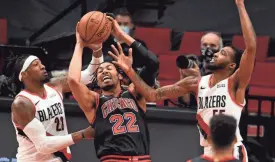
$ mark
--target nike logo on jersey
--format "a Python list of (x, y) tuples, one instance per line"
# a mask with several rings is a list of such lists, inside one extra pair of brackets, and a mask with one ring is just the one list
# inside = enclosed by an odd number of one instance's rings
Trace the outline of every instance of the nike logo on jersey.
[(35, 105), (36, 106), (40, 101), (40, 100), (36, 102)]
[(201, 85), (200, 89), (205, 89), (207, 87), (202, 87)]
[(212, 95), (214, 96), (201, 97), (197, 98), (199, 99), (199, 103), (198, 107), (199, 109), (212, 108), (221, 108), (226, 107), (226, 96), (224, 95)]

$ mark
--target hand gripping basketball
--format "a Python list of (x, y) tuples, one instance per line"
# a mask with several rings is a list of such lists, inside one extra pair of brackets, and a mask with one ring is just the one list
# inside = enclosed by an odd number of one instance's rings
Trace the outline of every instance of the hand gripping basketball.
[(107, 17), (106, 13), (103, 13), (99, 11), (93, 11), (89, 12), (82, 17), (79, 22), (78, 29), (77, 27), (80, 37), (88, 44), (99, 44), (107, 40), (111, 32), (112, 28), (112, 24), (110, 20)]
[(120, 27), (118, 23), (113, 17), (109, 16), (106, 17), (112, 22), (112, 32), (111, 32), (114, 37), (119, 41), (121, 41), (124, 33), (125, 34), (126, 34)]

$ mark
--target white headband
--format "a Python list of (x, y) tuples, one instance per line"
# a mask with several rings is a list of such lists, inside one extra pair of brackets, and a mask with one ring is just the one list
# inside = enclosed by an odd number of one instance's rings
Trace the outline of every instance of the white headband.
[(25, 61), (21, 70), (19, 74), (19, 80), (22, 81), (21, 78), (22, 80), (22, 74), (21, 76), (22, 72), (23, 72), (29, 67), (34, 60), (38, 59), (38, 57), (31, 55), (25, 60)]

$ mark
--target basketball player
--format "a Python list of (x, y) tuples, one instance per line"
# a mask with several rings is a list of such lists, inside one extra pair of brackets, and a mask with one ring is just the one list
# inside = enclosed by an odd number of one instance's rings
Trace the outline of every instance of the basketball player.
[(213, 149), (213, 155), (214, 156), (210, 157), (206, 155), (202, 155), (191, 160), (187, 161), (188, 162), (240, 162), (242, 161), (238, 160), (233, 156), (235, 139), (235, 134), (237, 125), (237, 121), (234, 117), (220, 114), (212, 117), (210, 121), (210, 135), (207, 140), (212, 147)]
[[(19, 81), (23, 82), (25, 88), (17, 95), (12, 104), (12, 120), (16, 130), (17, 140), (19, 144), (17, 156), (17, 162), (55, 162), (68, 161), (71, 157), (71, 153), (68, 146), (72, 145), (83, 139), (91, 139), (94, 135), (94, 130), (90, 127), (81, 131), (73, 133), (68, 135), (68, 133), (62, 94), (64, 92), (68, 92), (69, 90), (66, 80), (57, 80), (48, 84), (44, 84), (47, 80), (48, 75), (43, 64), (41, 62), (36, 56), (28, 56), (24, 55), (13, 60), (13, 62), (10, 62), (10, 66), (14, 66), (15, 77), (19, 79)], [(90, 74), (86, 71), (82, 73), (82, 80), (89, 81), (91, 76), (85, 74)], [(87, 68), (92, 68), (91, 66)]]
[[(117, 67), (113, 64), (109, 62), (105, 62), (100, 65), (96, 72), (96, 76), (98, 84), (102, 91), (100, 95), (94, 91), (90, 91), (84, 84), (80, 82), (80, 74), (82, 63), (82, 56), (83, 48), (85, 45), (76, 31), (77, 41), (74, 53), (69, 68), (68, 82), (74, 96), (89, 122), (95, 130), (95, 137), (94, 141), (97, 157), (103, 162), (116, 162), (120, 161), (129, 162), (135, 161), (150, 162), (149, 149), (149, 137), (147, 125), (145, 120), (146, 106), (145, 100), (135, 92), (133, 85), (130, 85), (128, 89), (123, 89), (121, 86), (122, 75), (118, 71)], [(128, 59), (129, 63), (132, 64), (132, 59)], [(118, 52), (114, 46), (112, 47), (114, 51)], [(120, 45), (119, 52), (123, 53)], [(130, 56), (133, 50), (129, 49)]]
[[(130, 59), (126, 56), (121, 54), (117, 56), (112, 54), (112, 55), (116, 61), (114, 63), (117, 65), (126, 73), (133, 83), (138, 92), (149, 102), (171, 98), (175, 98), (183, 95), (187, 93), (193, 93), (197, 95), (197, 105), (198, 103), (197, 117), (201, 138), (200, 143), (204, 148), (204, 154), (208, 156), (212, 156), (212, 150), (207, 141), (207, 139), (209, 132), (209, 121), (212, 116), (220, 113), (230, 115), (236, 117), (238, 124), (240, 119), (242, 110), (245, 104), (245, 90), (249, 83), (253, 69), (256, 52), (256, 36), (251, 22), (244, 5), (244, 0), (235, 0), (239, 12), (242, 30), (246, 48), (242, 54), (237, 48), (230, 46), (223, 47), (218, 53), (216, 53), (206, 68), (213, 70), (213, 74), (201, 77), (197, 76), (190, 76), (183, 79), (173, 85), (169, 85), (161, 88), (155, 89), (151, 88), (146, 84), (142, 80), (134, 71), (126, 60)], [(237, 140), (236, 145), (235, 154), (237, 158), (243, 157), (242, 161), (247, 161), (246, 152), (242, 142), (242, 138), (240, 134), (239, 128), (237, 128), (236, 135)], [(238, 152), (240, 150), (243, 152)]]

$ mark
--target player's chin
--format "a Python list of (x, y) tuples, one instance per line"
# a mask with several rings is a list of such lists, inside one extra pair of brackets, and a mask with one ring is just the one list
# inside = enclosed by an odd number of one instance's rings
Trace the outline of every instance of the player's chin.
[(46, 76), (42, 76), (40, 80), (42, 81), (40, 82), (47, 83), (50, 81), (50, 78), (47, 74)]
[(213, 70), (217, 69), (217, 65), (216, 65), (213, 63), (209, 63), (206, 65), (206, 69)]
[(113, 89), (114, 85), (115, 84), (109, 83), (105, 84), (104, 83), (101, 87), (101, 90), (102, 88), (105, 92), (106, 91)]

